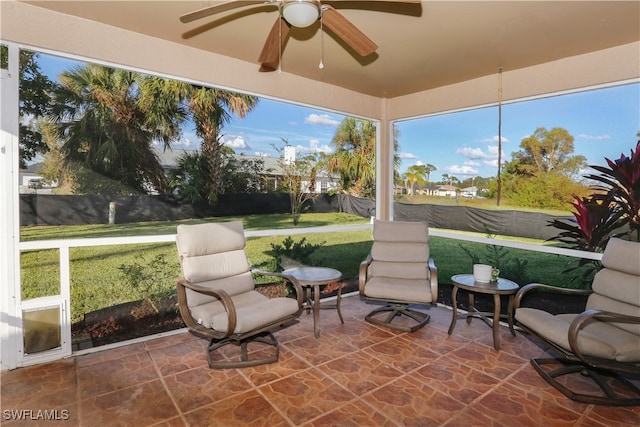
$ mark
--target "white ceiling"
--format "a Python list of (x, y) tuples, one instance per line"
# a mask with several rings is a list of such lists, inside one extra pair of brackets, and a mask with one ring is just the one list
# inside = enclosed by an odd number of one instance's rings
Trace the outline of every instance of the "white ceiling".
[[(640, 40), (640, 1), (425, 1), (420, 4), (404, 4), (380, 1), (346, 1), (327, 1), (379, 45), (377, 53), (363, 59), (346, 47), (328, 31), (324, 30), (323, 71), (318, 66), (321, 55), (321, 32), (318, 23), (306, 29), (292, 28), (289, 41), (283, 54), (282, 66), (287, 72), (342, 87), (373, 96), (391, 98), (497, 73), (500, 66), (507, 71), (633, 42)], [(270, 29), (278, 15), (276, 7), (263, 5), (241, 8), (187, 24), (180, 23), (179, 15), (219, 2), (205, 1), (150, 1), (25, 1), (31, 4), (242, 60), (255, 64), (255, 73), (259, 68), (257, 59)]]

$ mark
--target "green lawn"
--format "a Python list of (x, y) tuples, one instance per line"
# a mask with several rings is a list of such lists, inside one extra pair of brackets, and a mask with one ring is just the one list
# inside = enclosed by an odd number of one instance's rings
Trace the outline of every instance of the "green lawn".
[[(80, 320), (85, 313), (120, 303), (137, 300), (153, 295), (163, 295), (174, 291), (174, 281), (180, 271), (175, 245), (170, 243), (71, 248), (71, 297), (73, 322)], [(372, 244), (371, 230), (309, 234), (305, 238), (311, 243), (326, 243), (311, 256), (312, 264), (332, 267), (342, 271), (345, 278), (357, 278), (359, 264), (366, 256)], [(560, 275), (570, 258), (503, 247), (500, 257), (502, 275), (522, 284), (534, 281), (563, 286), (572, 286), (569, 275)], [(26, 227), (21, 230), (22, 240), (31, 240), (166, 234), (174, 234), (178, 223), (198, 223), (206, 220), (174, 222), (159, 222), (110, 226), (106, 225), (72, 226)], [(480, 256), (478, 261), (495, 265), (495, 259), (486, 255), (491, 253), (487, 245), (431, 236), (431, 254), (437, 264), (440, 283), (449, 283), (451, 275), (472, 272), (472, 255)], [(24, 251), (21, 257), (22, 299), (57, 294), (59, 290), (59, 262), (57, 250)], [(263, 215), (238, 218), (215, 218), (211, 221), (243, 220), (246, 230), (291, 228), (290, 215)], [(285, 236), (248, 237), (246, 251), (252, 265), (259, 266), (270, 260), (269, 252), (271, 243), (281, 243)], [(341, 214), (305, 214), (300, 227), (367, 223), (368, 219)], [(526, 264), (522, 270), (515, 269), (516, 261)], [(303, 236), (293, 235), (296, 241)], [(123, 268), (129, 271), (125, 275)]]

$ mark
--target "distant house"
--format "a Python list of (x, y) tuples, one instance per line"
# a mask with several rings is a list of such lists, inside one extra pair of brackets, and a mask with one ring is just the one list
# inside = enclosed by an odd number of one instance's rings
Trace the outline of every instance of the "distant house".
[(437, 189), (438, 193), (437, 194), (438, 196), (451, 197), (456, 197), (459, 190), (457, 187), (450, 185), (439, 185)]
[[(280, 159), (276, 157), (266, 156), (257, 156), (240, 154), (233, 155), (239, 160), (261, 160), (264, 165), (262, 175), (265, 179), (267, 187), (265, 191), (274, 191), (278, 189), (283, 176), (283, 172), (280, 163)], [(165, 170), (175, 167), (178, 163), (179, 158), (186, 153), (193, 153), (194, 150), (175, 149), (166, 151), (158, 150), (156, 152), (161, 164)], [(314, 193), (325, 193), (331, 190), (337, 189), (338, 183), (338, 177), (330, 174), (324, 170), (320, 170), (317, 174)], [(309, 181), (302, 181), (302, 187), (307, 189), (309, 185)]]
[(25, 169), (19, 169), (19, 185), (21, 193), (32, 192), (33, 190), (37, 190), (45, 188), (45, 192), (50, 192), (51, 188), (56, 187), (58, 185), (57, 181), (51, 183), (42, 181), (41, 172), (43, 164), (39, 162), (31, 164)]
[(473, 198), (477, 196), (478, 192), (478, 188), (474, 186), (470, 186), (472, 187), (468, 187), (461, 189), (461, 196), (464, 197), (469, 198)]

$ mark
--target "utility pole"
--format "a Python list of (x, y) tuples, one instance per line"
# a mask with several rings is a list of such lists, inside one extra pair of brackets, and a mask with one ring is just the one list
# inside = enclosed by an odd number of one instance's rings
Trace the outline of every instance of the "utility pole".
[(501, 198), (501, 181), (502, 141), (501, 133), (502, 121), (502, 67), (500, 67), (499, 70), (498, 98), (498, 158), (497, 181), (497, 206), (500, 206)]

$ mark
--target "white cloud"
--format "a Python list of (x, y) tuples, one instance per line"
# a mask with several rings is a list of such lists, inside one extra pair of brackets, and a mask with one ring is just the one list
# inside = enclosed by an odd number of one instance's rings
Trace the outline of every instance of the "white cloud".
[[(497, 143), (499, 142), (499, 138), (498, 135), (496, 135), (491, 138), (486, 139), (482, 140), (482, 142), (491, 143)], [(510, 142), (506, 137), (502, 136), (501, 135), (501, 139), (503, 143), (507, 143)]]
[(304, 153), (308, 154), (315, 153), (322, 153), (329, 154), (333, 152), (333, 148), (328, 145), (320, 145), (319, 140), (315, 139), (311, 139), (308, 147), (303, 146), (298, 144), (295, 148), (297, 153)]
[[(482, 159), (486, 158), (491, 157), (490, 155), (486, 153), (480, 148), (477, 148), (466, 147), (456, 150), (456, 154), (460, 154), (465, 157), (472, 159)], [(491, 149), (491, 146), (488, 148)]]
[(594, 135), (583, 134), (579, 134), (578, 137), (579, 138), (593, 140), (606, 140), (611, 139), (611, 136), (609, 135), (598, 135), (594, 136)]
[(471, 160), (468, 160), (463, 163), (463, 164), (467, 166), (474, 167), (479, 167), (481, 164), (479, 162)]
[(186, 148), (190, 148), (190, 147), (194, 146), (193, 142), (189, 139), (187, 138), (180, 141), (180, 145)]
[(478, 170), (468, 165), (462, 165), (464, 166), (457, 165), (453, 165), (447, 168), (447, 169), (451, 175), (470, 175), (468, 176), (476, 175), (478, 174)]
[(339, 125), (340, 121), (332, 118), (327, 114), (314, 114), (316, 113), (308, 115), (305, 119), (305, 123), (308, 124), (316, 125), (331, 126), (335, 126)]
[(242, 136), (235, 136), (232, 140), (227, 140), (223, 135), (222, 140), (222, 144), (235, 150), (238, 149), (243, 150), (241, 149), (246, 149), (250, 148)]
[(412, 153), (409, 153), (401, 152), (399, 153), (398, 154), (399, 158), (404, 159), (415, 159), (418, 157)]

